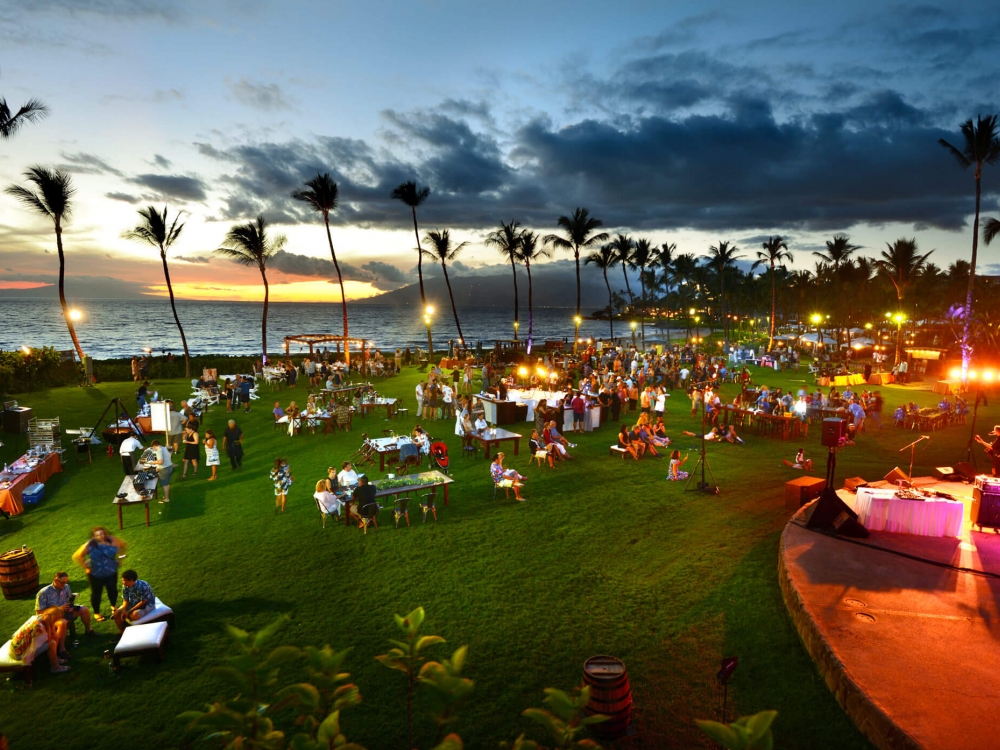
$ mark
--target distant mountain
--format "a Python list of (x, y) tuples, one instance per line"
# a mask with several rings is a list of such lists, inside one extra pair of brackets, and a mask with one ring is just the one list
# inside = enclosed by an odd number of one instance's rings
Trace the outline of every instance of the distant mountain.
[[(494, 307), (512, 309), (514, 302), (513, 273), (502, 275), (464, 276), (450, 278), (457, 307)], [(549, 271), (543, 265), (532, 269), (534, 306), (576, 308), (576, 285), (574, 272), (563, 267)], [(581, 304), (584, 315), (607, 306), (608, 298), (602, 275), (591, 267), (581, 270)], [(420, 305), (419, 284), (412, 284), (380, 295), (357, 301), (353, 304)], [(440, 310), (451, 309), (448, 291), (443, 277), (425, 277), (425, 289), (428, 302)], [(518, 291), (521, 310), (526, 310), (528, 297), (527, 274), (521, 270), (518, 274)], [(625, 284), (619, 270), (617, 284), (611, 279), (612, 289), (616, 291)]]

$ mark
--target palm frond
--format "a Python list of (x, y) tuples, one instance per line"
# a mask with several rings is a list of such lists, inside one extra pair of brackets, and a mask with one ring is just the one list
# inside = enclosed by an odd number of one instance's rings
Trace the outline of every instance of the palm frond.
[(12, 184), (5, 188), (4, 192), (31, 209), (41, 214), (51, 218), (52, 215), (48, 208), (35, 193), (19, 185)]
[(982, 233), (984, 242), (987, 246), (991, 244), (992, 240), (1000, 233), (1000, 220), (990, 217), (985, 220)]
[(430, 187), (418, 188), (414, 181), (408, 181), (397, 186), (392, 192), (390, 197), (395, 200), (399, 200), (411, 208), (415, 208), (422, 204), (425, 199), (430, 195)]
[(10, 109), (5, 99), (0, 98), (0, 138), (10, 138), (24, 125), (28, 123), (34, 123), (48, 115), (48, 110), (46, 106), (36, 99), (31, 99), (23, 105), (19, 109), (14, 115), (10, 115)]
[(961, 168), (966, 168), (971, 167), (972, 163), (963, 152), (941, 137), (938, 142), (943, 147), (952, 155)]

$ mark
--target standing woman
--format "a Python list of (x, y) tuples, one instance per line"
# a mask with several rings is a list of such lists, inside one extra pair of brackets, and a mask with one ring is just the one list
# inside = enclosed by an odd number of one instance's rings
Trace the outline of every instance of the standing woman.
[(270, 478), (274, 485), (275, 503), (275, 512), (278, 512), (279, 507), (281, 512), (285, 512), (287, 492), (293, 482), (287, 459), (275, 458), (274, 468), (270, 471)]
[(193, 472), (196, 476), (198, 472), (199, 450), (200, 437), (194, 425), (196, 423), (189, 422), (185, 427), (182, 436), (182, 442), (184, 446), (182, 478), (185, 478), (189, 462), (193, 465)]
[(106, 591), (112, 610), (116, 607), (118, 591), (117, 587), (118, 581), (119, 553), (123, 556), (127, 546), (123, 539), (115, 537), (104, 527), (95, 527), (92, 531), (92, 537), (77, 550), (72, 556), (73, 561), (85, 569), (91, 588), (91, 610), (95, 621), (103, 622), (105, 618), (100, 614), (101, 595), (102, 589)]
[(210, 481), (217, 479), (217, 470), (220, 463), (220, 458), (218, 442), (212, 429), (206, 430), (204, 445), (206, 454), (206, 466), (211, 467), (211, 476), (207, 479)]
[(227, 412), (232, 411), (233, 396), (234, 390), (233, 384), (228, 377), (225, 381), (223, 389), (223, 396), (226, 402), (226, 408)]
[(463, 376), (463, 393), (468, 396), (472, 394), (472, 387), (473, 373), (471, 364), (467, 362), (464, 367)]

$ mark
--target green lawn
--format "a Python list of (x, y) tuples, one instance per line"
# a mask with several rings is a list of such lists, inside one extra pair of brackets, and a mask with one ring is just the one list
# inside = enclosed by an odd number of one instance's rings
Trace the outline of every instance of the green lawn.
[[(347, 736), (372, 748), (405, 748), (403, 678), (373, 661), (396, 633), (391, 616), (422, 604), (428, 612), (427, 629), (448, 639), (436, 657), (468, 643), (467, 674), (477, 685), (457, 727), (470, 747), (491, 747), (532, 727), (519, 714), (524, 708), (540, 704), (544, 687), (578, 684), (587, 656), (612, 653), (626, 661), (635, 697), (636, 737), (617, 743), (621, 747), (707, 747), (692, 719), (712, 716), (716, 706), (714, 674), (723, 655), (740, 657), (729, 695), (740, 715), (777, 708), (776, 745), (785, 748), (867, 748), (815, 672), (785, 612), (774, 576), (779, 535), (786, 521), (782, 483), (796, 474), (778, 461), (793, 456), (797, 445), (747, 435), (746, 446), (709, 446), (710, 462), (723, 493), (717, 497), (683, 492), (682, 484), (665, 482), (666, 460), (623, 461), (608, 456), (612, 425), (580, 438), (576, 461), (553, 469), (529, 465), (526, 448), (507, 462), (529, 476), (526, 504), (494, 499), (486, 460), (463, 459), (451, 421), (434, 423), (429, 431), (449, 444), (456, 483), (437, 523), (394, 529), (391, 513), (382, 512), (379, 534), (321, 524), (311, 495), (313, 483), (357, 448), (363, 430), (378, 435), (386, 424), (383, 413), (357, 420), (352, 435), (289, 437), (273, 429), (267, 388), (250, 415), (237, 415), (246, 432), (244, 467), (232, 472), (224, 455), (217, 483), (175, 471), (171, 505), (152, 505), (152, 527), (142, 525), (140, 509), (127, 509), (123, 537), (131, 544), (127, 561), (177, 613), (177, 629), (164, 664), (129, 659), (116, 677), (101, 658), (115, 628), (100, 624), (100, 639), (80, 642), (67, 675), (51, 676), (43, 666), (32, 689), (13, 679), (0, 708), (0, 727), (14, 747), (47, 748), (128, 746), (177, 747), (191, 742), (177, 714), (222, 696), (225, 686), (208, 672), (230, 648), (222, 623), (256, 630), (284, 612), (292, 616), (278, 642), (353, 648), (347, 664), (365, 700), (342, 721)], [(69, 569), (73, 589), (89, 599), (83, 574), (69, 559), (94, 525), (117, 525), (111, 500), (121, 480), (120, 462), (98, 452), (92, 465), (76, 467), (68, 450), (66, 470), (49, 481), (46, 501), (0, 527), (6, 548), (33, 547), (46, 583), (57, 569)], [(135, 403), (131, 383), (108, 383), (93, 389), (61, 389), (19, 397), (41, 417), (60, 416), (65, 427), (93, 424), (113, 395)], [(907, 459), (896, 451), (914, 435), (889, 427), (869, 432), (840, 456), (837, 475), (876, 478)], [(917, 457), (917, 474), (960, 459), (968, 428), (954, 427), (934, 434)], [(288, 456), (295, 478), (286, 515), (275, 516), (268, 470), (276, 455)], [(682, 449), (695, 446), (680, 430), (697, 428), (680, 391), (669, 400), (668, 426)], [(0, 632), (8, 637), (33, 609), (29, 600), (0, 605)], [(902, 399), (936, 404), (936, 395), (916, 388), (883, 387), (888, 413)], [(408, 367), (401, 376), (378, 384), (381, 391), (410, 401), (418, 373)], [(756, 372), (775, 386), (793, 387), (808, 374)], [(417, 723), (417, 746), (429, 748), (434, 730), (421, 711)], [(182, 381), (157, 382), (161, 394), (181, 398), (189, 391)], [(212, 407), (206, 424), (221, 434), (227, 415), (223, 407)], [(984, 434), (1000, 414), (993, 404), (979, 413)], [(805, 443), (814, 458), (823, 459), (816, 428)], [(304, 402), (306, 388), (277, 394)], [(0, 457), (14, 458), (11, 440)]]

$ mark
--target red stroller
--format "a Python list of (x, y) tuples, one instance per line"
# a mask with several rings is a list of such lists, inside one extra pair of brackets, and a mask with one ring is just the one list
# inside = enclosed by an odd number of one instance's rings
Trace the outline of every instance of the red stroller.
[(439, 469), (447, 475), (449, 472), (449, 461), (447, 445), (443, 442), (437, 441), (430, 444), (430, 453), (436, 464)]

